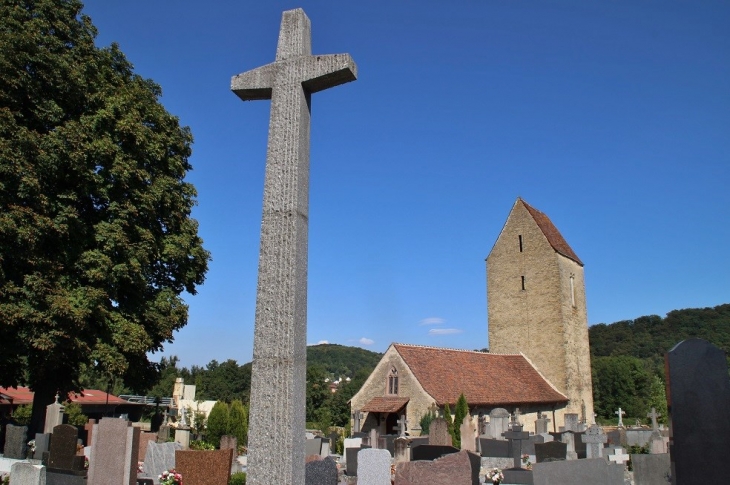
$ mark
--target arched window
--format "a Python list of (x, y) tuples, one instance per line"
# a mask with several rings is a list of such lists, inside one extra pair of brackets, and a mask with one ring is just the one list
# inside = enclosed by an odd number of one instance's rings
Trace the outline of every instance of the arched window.
[(392, 366), (388, 376), (388, 387), (387, 385), (388, 394), (393, 395), (398, 395), (398, 373), (396, 367)]

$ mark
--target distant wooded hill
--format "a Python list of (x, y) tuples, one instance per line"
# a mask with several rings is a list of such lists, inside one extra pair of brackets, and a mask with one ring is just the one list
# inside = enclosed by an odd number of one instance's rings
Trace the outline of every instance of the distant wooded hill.
[(663, 369), (664, 354), (681, 341), (690, 338), (702, 338), (730, 353), (730, 304), (724, 304), (711, 308), (686, 309), (670, 311), (664, 318), (656, 315), (643, 316), (633, 320), (620, 321), (612, 324), (595, 324), (589, 328), (590, 347), (592, 357), (628, 356), (651, 360), (654, 365)]
[(331, 375), (336, 378), (340, 376), (345, 377), (354, 377), (362, 369), (367, 370), (368, 374), (377, 365), (383, 354), (356, 347), (352, 347), (335, 344), (320, 344), (318, 345), (312, 345), (307, 347), (307, 360), (308, 366), (319, 365), (324, 369), (325, 373)]

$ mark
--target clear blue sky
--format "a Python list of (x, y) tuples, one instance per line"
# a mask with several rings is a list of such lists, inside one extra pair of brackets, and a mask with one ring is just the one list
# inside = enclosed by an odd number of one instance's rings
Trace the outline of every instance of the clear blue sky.
[(231, 76), (273, 61), (282, 10), (303, 7), (312, 21), (314, 54), (350, 53), (358, 64), (359, 80), (312, 96), (308, 341), (356, 345), (382, 353), (392, 341), (471, 349), (487, 347), (485, 260), (518, 195), (550, 217), (585, 264), (589, 323), (609, 323), (684, 308), (713, 306), (730, 302), (730, 3), (726, 1), (431, 1), (284, 1), (88, 0), (85, 9), (99, 30), (98, 46), (118, 42), (138, 74), (160, 83), (166, 108), (192, 129), (195, 139), (189, 180), (198, 188), (200, 233), (213, 257), (205, 284), (191, 297), (189, 322), (163, 354), (179, 356), (184, 367), (235, 358), (240, 364), (251, 360), (262, 196), (269, 108), (269, 101), (241, 102), (230, 90)]

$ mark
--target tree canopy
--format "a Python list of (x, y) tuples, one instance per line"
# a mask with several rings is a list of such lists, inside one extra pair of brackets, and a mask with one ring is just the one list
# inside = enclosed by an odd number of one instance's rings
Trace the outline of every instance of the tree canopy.
[(192, 134), (160, 104), (161, 88), (152, 81), (138, 76), (116, 44), (106, 48), (95, 47), (96, 30), (78, 0), (0, 0), (0, 168), (0, 386), (14, 386), (26, 383), (35, 391), (33, 429), (42, 421), (42, 407), (51, 402), (56, 391), (65, 392), (79, 388), (79, 372), (84, 364), (104, 375), (121, 377), (132, 388), (143, 389), (155, 381), (157, 368), (146, 356), (173, 340), (173, 332), (187, 324), (187, 306), (180, 295), (184, 292), (194, 294), (204, 279), (209, 258), (191, 214), (197, 192), (184, 178), (190, 167)]

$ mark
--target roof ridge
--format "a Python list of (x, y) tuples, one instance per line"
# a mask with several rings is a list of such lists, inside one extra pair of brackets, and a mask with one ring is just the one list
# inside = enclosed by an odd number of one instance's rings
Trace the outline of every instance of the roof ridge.
[(400, 343), (394, 342), (392, 345), (404, 346), (438, 350), (447, 350), (452, 351), (472, 353), (483, 354), (487, 354), (490, 352), (483, 352), (476, 350), (471, 350), (454, 348), (444, 347), (439, 347), (427, 345), (415, 344), (410, 344)]

